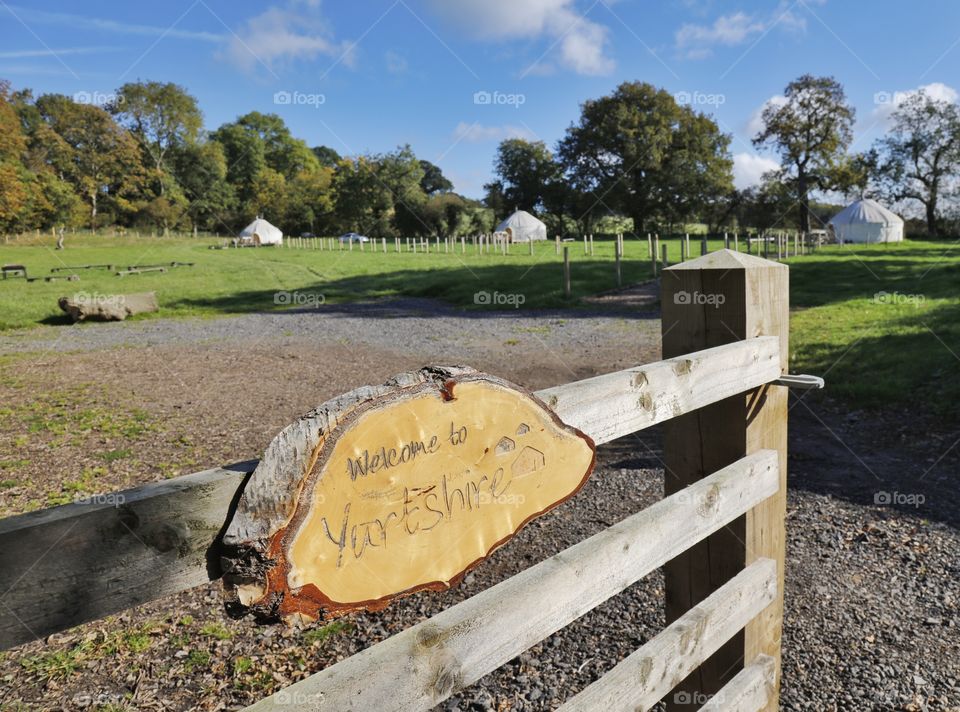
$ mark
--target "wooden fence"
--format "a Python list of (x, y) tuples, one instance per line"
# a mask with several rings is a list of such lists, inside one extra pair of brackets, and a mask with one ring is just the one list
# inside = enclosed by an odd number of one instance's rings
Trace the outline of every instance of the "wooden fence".
[[(652, 506), (413, 627), (261, 700), (249, 709), (426, 710), (484, 676), (661, 566), (665, 567), (667, 627), (564, 705), (562, 710), (645, 710), (664, 697), (671, 710), (777, 710), (783, 601), (786, 452), (786, 388), (775, 383), (787, 373), (788, 267), (725, 249), (662, 272), (663, 361), (538, 391), (537, 395), (563, 419), (601, 444), (665, 422), (665, 498)], [(0, 601), (0, 648), (7, 648), (220, 578), (218, 541), (254, 460), (0, 521), (0, 569), (4, 594)]]

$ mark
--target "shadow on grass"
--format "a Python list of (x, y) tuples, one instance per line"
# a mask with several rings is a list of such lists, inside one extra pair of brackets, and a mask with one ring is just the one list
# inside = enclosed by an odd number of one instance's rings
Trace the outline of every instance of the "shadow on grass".
[(53, 314), (38, 320), (37, 323), (52, 326), (60, 326), (71, 325), (75, 322), (65, 313), (61, 313), (59, 314)]
[(950, 302), (912, 314), (908, 312), (883, 323), (881, 333), (851, 332), (838, 339), (825, 338), (816, 341), (816, 334), (809, 334), (791, 356), (794, 369), (826, 376), (828, 390), (832, 395), (841, 397), (868, 408), (885, 408), (908, 405), (910, 410), (960, 422), (960, 302)]
[[(371, 312), (371, 305), (352, 305), (347, 302), (392, 297), (439, 300), (410, 305), (411, 309), (391, 308), (389, 302), (381, 308), (385, 316), (422, 316), (424, 311), (438, 313), (454, 311), (461, 315), (483, 317), (491, 312), (521, 317), (530, 309), (562, 311), (563, 315), (573, 318), (601, 313), (647, 318), (658, 317), (657, 310), (614, 310), (579, 306), (579, 298), (616, 288), (613, 262), (582, 259), (571, 265), (571, 299), (563, 297), (562, 266), (555, 263), (527, 265), (458, 266), (432, 270), (398, 270), (345, 277), (285, 291), (273, 289), (253, 289), (219, 297), (177, 300), (165, 306), (175, 308), (201, 308), (229, 314), (286, 309), (322, 304), (323, 313), (353, 315)], [(646, 282), (651, 277), (649, 266), (641, 261), (624, 261), (622, 265), (623, 285)]]
[[(895, 258), (876, 259), (872, 253), (868, 259), (824, 260), (800, 260), (790, 262), (791, 305), (797, 307), (821, 306), (857, 298), (871, 299), (880, 292), (921, 295), (928, 299), (957, 298), (960, 293), (960, 267), (955, 260), (940, 260), (919, 261), (906, 258), (900, 259), (902, 252)], [(931, 257), (930, 251), (918, 255)]]

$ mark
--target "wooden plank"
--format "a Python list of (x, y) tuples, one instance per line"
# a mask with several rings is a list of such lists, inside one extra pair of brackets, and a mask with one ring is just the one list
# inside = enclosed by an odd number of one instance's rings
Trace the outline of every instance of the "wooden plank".
[(737, 675), (704, 705), (700, 708), (699, 712), (758, 712), (766, 707), (773, 698), (776, 675), (776, 662), (771, 656), (761, 655)]
[[(59, 507), (0, 520), (0, 604), (0, 650), (199, 585), (215, 577), (209, 572), (205, 558), (190, 556), (163, 558), (164, 571), (162, 585), (153, 585), (158, 555), (148, 547), (138, 545), (119, 522), (123, 509), (82, 504)], [(762, 337), (539, 391), (535, 393), (567, 423), (582, 430), (599, 445), (779, 377), (776, 340)], [(186, 518), (177, 511), (182, 505), (187, 513), (201, 508), (206, 542), (191, 540), (190, 548), (206, 550), (232, 514), (231, 506), (244, 475), (255, 469), (256, 461), (219, 468), (123, 492), (126, 503), (147, 510), (147, 516), (153, 511), (178, 521)], [(95, 585), (79, 594), (81, 582), (92, 574), (111, 585)], [(70, 547), (52, 546), (69, 530)], [(34, 600), (31, 591), (45, 591), (42, 604)], [(32, 566), (37, 551), (44, 552), (40, 565)], [(106, 534), (115, 530), (116, 542)], [(143, 562), (131, 561), (142, 553)]]
[(567, 423), (584, 431), (598, 444), (604, 443), (765, 384), (779, 377), (782, 371), (777, 338), (760, 337), (624, 370), (538, 391), (538, 395)]
[(675, 494), (542, 562), (382, 642), (344, 660), (247, 708), (261, 712), (287, 710), (293, 703), (297, 709), (352, 711), (428, 710), (451, 695), (458, 692), (632, 584), (686, 548), (776, 492), (778, 480), (775, 452), (761, 452), (734, 464), (693, 485), (684, 492)]
[[(714, 695), (742, 668), (743, 662), (764, 653), (779, 661), (782, 608), (786, 471), (786, 429), (787, 387), (766, 385), (714, 403), (671, 420), (665, 427), (664, 458), (666, 467), (665, 494), (676, 492), (719, 468), (761, 448), (779, 452), (781, 485), (778, 495), (665, 566), (667, 622), (678, 618), (758, 557), (778, 561), (780, 568), (780, 594), (775, 602), (678, 688), (692, 695)], [(788, 372), (788, 268), (754, 256), (722, 250), (664, 271), (662, 278), (663, 352), (666, 357), (762, 336), (779, 340), (778, 367), (782, 375)], [(668, 710), (688, 710), (667, 699)], [(768, 709), (775, 709), (776, 696)]]
[[(773, 560), (761, 559), (752, 564), (617, 665), (598, 680), (576, 695), (558, 709), (563, 712), (628, 712), (649, 710), (667, 693), (770, 603), (776, 595), (777, 565)], [(674, 703), (692, 709), (702, 702), (685, 691), (675, 692)]]
[(152, 600), (197, 586), (220, 576), (217, 552), (208, 555), (225, 524), (227, 513), (246, 474), (253, 471), (255, 461), (210, 470), (117, 493), (90, 498), (86, 501), (0, 520), (0, 647), (7, 648)]

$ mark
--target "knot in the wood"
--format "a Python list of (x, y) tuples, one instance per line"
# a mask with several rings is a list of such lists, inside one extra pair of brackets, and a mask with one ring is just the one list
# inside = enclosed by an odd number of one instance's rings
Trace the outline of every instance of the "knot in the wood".
[(462, 688), (462, 672), (456, 661), (448, 660), (438, 665), (431, 687), (436, 698), (442, 699), (448, 697), (458, 691)]

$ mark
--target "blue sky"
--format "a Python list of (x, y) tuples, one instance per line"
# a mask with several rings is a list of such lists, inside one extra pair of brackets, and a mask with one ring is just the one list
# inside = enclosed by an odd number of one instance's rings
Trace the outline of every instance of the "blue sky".
[(842, 81), (857, 112), (856, 150), (865, 148), (884, 131), (892, 105), (918, 87), (955, 102), (960, 81), (960, 4), (955, 0), (885, 1), (817, 0), (738, 2), (711, 0), (358, 0), (351, 2), (292, 0), (270, 3), (173, 0), (156, 3), (0, 1), (0, 77), (39, 93), (57, 92), (103, 102), (122, 83), (139, 79), (177, 82), (198, 98), (209, 129), (251, 110), (280, 113), (296, 136), (347, 154), (385, 151), (409, 142), (418, 155), (438, 163), (463, 194), (478, 198), (491, 175), (496, 142), (509, 135), (543, 140), (552, 146), (578, 114), (581, 101), (610, 92), (622, 80), (646, 80), (713, 115), (733, 138), (737, 183), (746, 186), (774, 161), (750, 145), (759, 110), (800, 73), (829, 74)]

